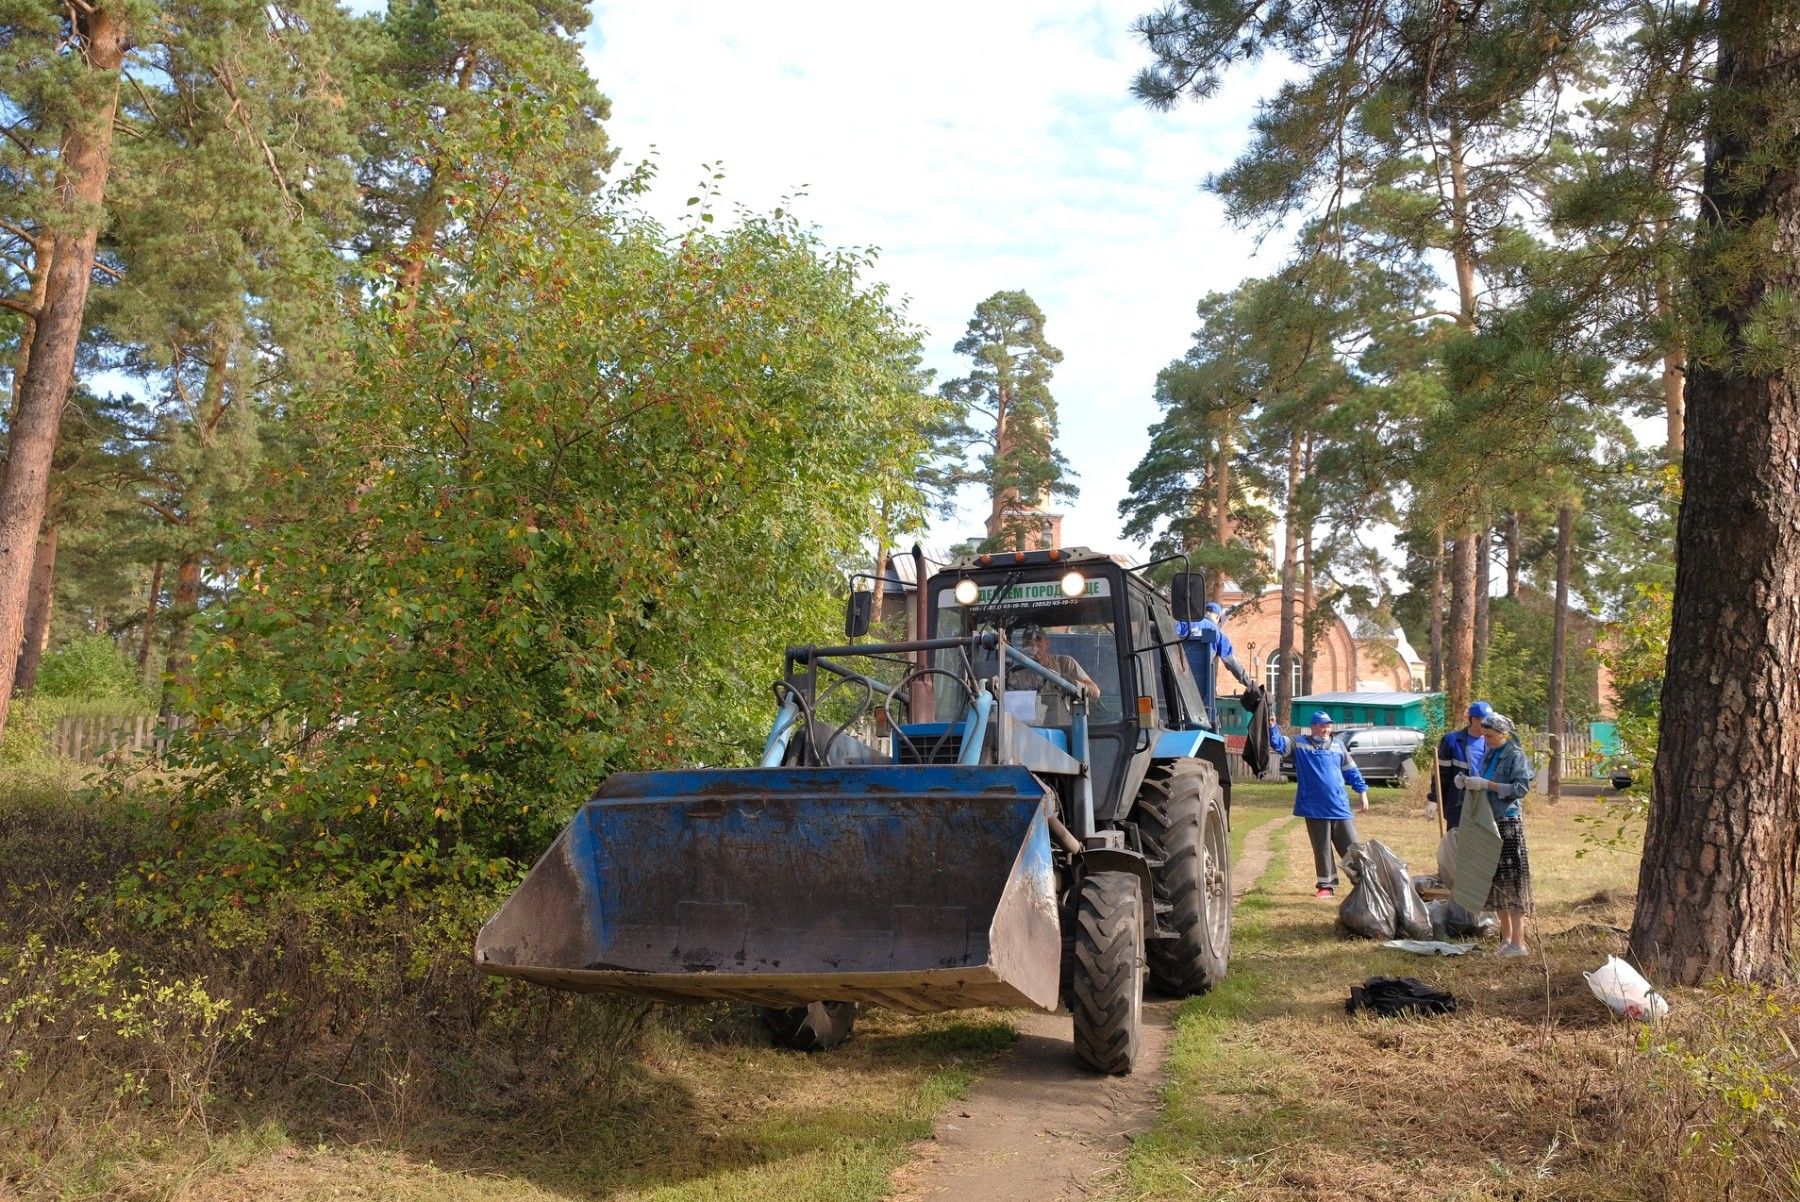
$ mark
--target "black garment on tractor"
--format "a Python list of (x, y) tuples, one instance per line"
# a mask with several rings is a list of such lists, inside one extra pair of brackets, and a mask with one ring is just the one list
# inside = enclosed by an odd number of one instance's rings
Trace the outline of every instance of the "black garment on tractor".
[(1269, 733), (1269, 714), (1270, 704), (1265, 690), (1252, 686), (1241, 695), (1240, 704), (1249, 716), (1249, 727), (1242, 755), (1246, 764), (1255, 776), (1261, 777), (1268, 768), (1271, 760)]
[(1405, 1014), (1438, 1015), (1452, 1012), (1458, 1007), (1457, 999), (1450, 993), (1432, 988), (1415, 978), (1371, 977), (1361, 986), (1352, 987), (1345, 1009), (1348, 1013), (1355, 1014), (1362, 1010), (1368, 1010), (1382, 1017), (1394, 1017)]

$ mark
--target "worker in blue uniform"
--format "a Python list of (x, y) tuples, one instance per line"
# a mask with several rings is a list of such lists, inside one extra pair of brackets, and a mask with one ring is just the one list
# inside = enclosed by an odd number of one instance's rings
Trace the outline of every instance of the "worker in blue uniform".
[(1204, 610), (1205, 616), (1197, 622), (1180, 621), (1177, 625), (1177, 636), (1183, 640), (1183, 648), (1198, 684), (1209, 722), (1217, 727), (1215, 661), (1222, 662), (1245, 689), (1253, 688), (1251, 679), (1236, 659), (1233, 646), (1220, 625), (1224, 607), (1219, 602), (1208, 602)]
[(1273, 751), (1281, 756), (1293, 751), (1297, 788), (1293, 813), (1304, 819), (1314, 855), (1316, 874), (1316, 898), (1332, 898), (1338, 885), (1336, 856), (1342, 856), (1357, 839), (1346, 786), (1357, 794), (1362, 810), (1368, 809), (1367, 785), (1346, 748), (1331, 739), (1333, 717), (1322, 710), (1311, 713), (1309, 734), (1288, 738), (1271, 721), (1270, 740)]
[(1427, 797), (1440, 805), (1446, 830), (1455, 829), (1460, 825), (1463, 797), (1462, 791), (1453, 781), (1458, 774), (1479, 775), (1482, 762), (1488, 753), (1481, 722), (1496, 712), (1488, 702), (1477, 699), (1468, 706), (1466, 726), (1449, 730), (1441, 737), (1436, 750), (1436, 768)]

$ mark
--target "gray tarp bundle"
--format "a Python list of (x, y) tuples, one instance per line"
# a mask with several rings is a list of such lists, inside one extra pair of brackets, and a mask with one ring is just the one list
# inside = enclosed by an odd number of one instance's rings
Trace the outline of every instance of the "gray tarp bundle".
[(1471, 789), (1464, 792), (1464, 809), (1458, 831), (1456, 864), (1452, 884), (1452, 900), (1472, 913), (1478, 914), (1486, 907), (1488, 894), (1498, 867), (1502, 843), (1487, 789)]

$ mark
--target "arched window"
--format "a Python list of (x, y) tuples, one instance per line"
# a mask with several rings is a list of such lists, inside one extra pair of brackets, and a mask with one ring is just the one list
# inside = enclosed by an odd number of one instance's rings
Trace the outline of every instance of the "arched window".
[[(1266, 662), (1264, 672), (1266, 688), (1272, 695), (1278, 691), (1281, 656), (1279, 652), (1272, 652)], [(1295, 653), (1293, 660), (1290, 687), (1290, 696), (1299, 696), (1301, 691), (1302, 667), (1303, 658)]]

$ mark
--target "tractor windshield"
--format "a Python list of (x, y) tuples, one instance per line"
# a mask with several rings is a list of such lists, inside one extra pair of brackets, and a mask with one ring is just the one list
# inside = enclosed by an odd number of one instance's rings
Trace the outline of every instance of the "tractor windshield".
[[(1017, 580), (1008, 591), (1003, 583), (983, 584), (975, 604), (961, 605), (948, 585), (935, 591), (935, 637), (962, 637), (988, 627), (1006, 632), (1008, 640), (1072, 683), (1090, 682), (1100, 690), (1096, 697), (1090, 688), (1090, 716), (1097, 722), (1116, 721), (1122, 713), (1115, 607), (1109, 580), (1099, 575), (1086, 580), (1084, 591), (1071, 598), (1063, 593), (1059, 576), (1048, 580)], [(1061, 726), (1070, 723), (1068, 698), (1029, 669), (1014, 667), (1007, 673), (1005, 703), (1013, 714), (1037, 725)], [(936, 718), (941, 721), (955, 721), (966, 701), (939, 689)], [(939, 650), (933, 667), (956, 674), (961, 672), (962, 651)], [(991, 653), (975, 665), (977, 677), (988, 678), (995, 674), (995, 662)], [(1039, 631), (1045, 638), (1034, 645), (1030, 640)]]

